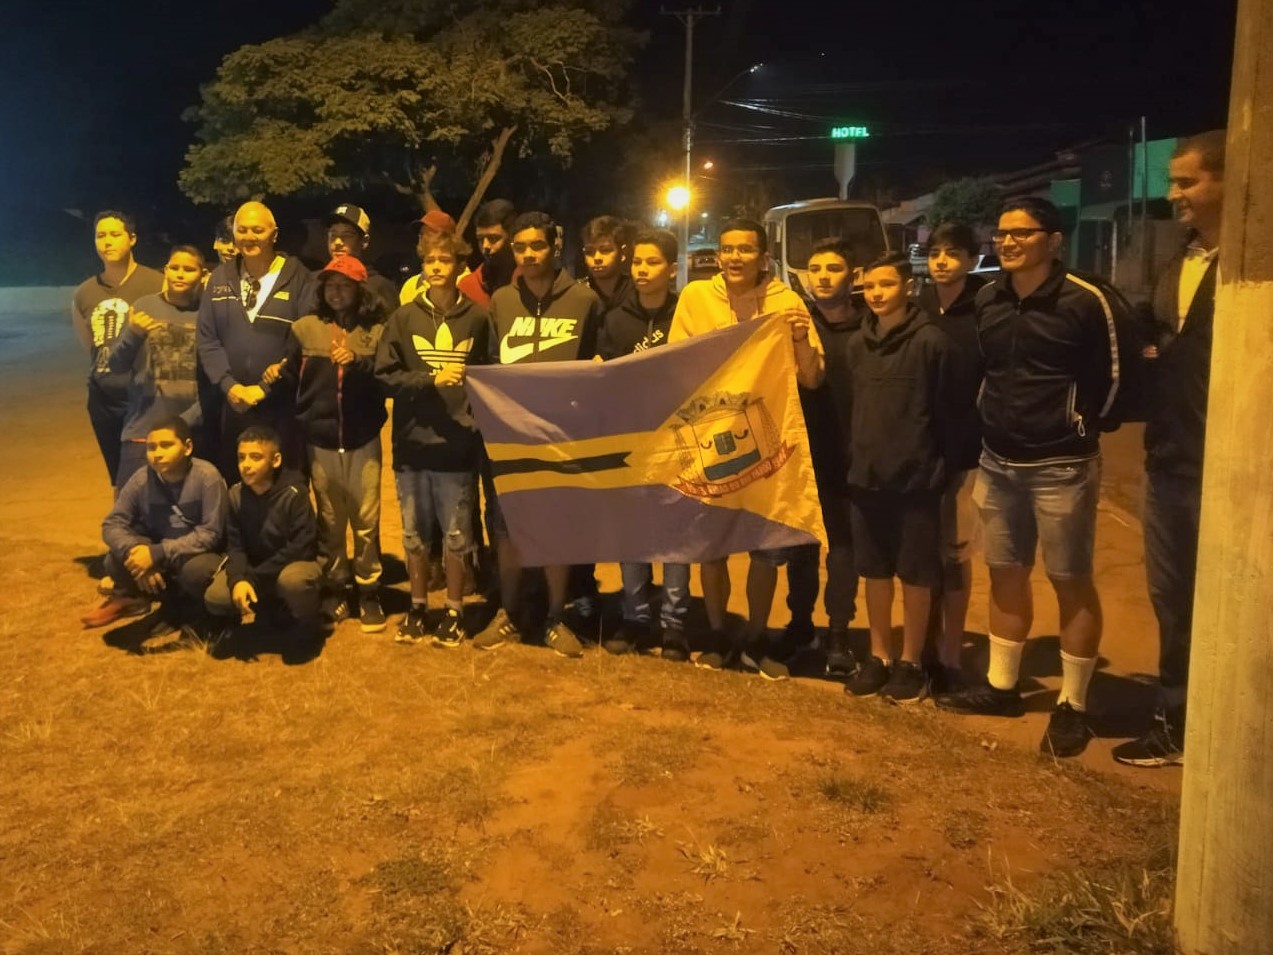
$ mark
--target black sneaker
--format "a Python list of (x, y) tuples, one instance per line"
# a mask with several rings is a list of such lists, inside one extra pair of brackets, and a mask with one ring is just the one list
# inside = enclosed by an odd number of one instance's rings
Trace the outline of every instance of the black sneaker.
[(636, 652), (641, 642), (649, 637), (650, 629), (648, 622), (624, 620), (614, 634), (603, 641), (602, 646), (608, 652), (615, 655), (623, 655)]
[(397, 643), (411, 645), (418, 644), (424, 639), (426, 628), (427, 607), (413, 605), (406, 615), (400, 621), (393, 640)]
[(468, 633), (463, 621), (461, 612), (448, 607), (442, 617), (429, 631), (429, 638), (432, 646), (442, 648), (454, 648), (460, 646), (468, 637)]
[(935, 704), (939, 708), (966, 715), (986, 715), (1012, 717), (1021, 717), (1024, 713), (1024, 704), (1019, 691), (1016, 687), (1010, 690), (1001, 690), (987, 683), (967, 686), (957, 691), (940, 695), (935, 698)]
[(845, 684), (845, 693), (855, 696), (862, 697), (874, 696), (888, 683), (890, 674), (888, 665), (879, 657), (871, 656)]
[(740, 662), (743, 667), (758, 673), (766, 680), (775, 681), (780, 681), (788, 679), (790, 675), (788, 667), (782, 662), (776, 659), (770, 654), (767, 640), (761, 639), (753, 642), (744, 647), (740, 656)]
[(360, 628), (363, 633), (378, 633), (386, 630), (387, 622), (386, 616), (382, 608), (377, 591), (368, 589), (361, 591), (359, 597), (359, 612)]
[(719, 631), (710, 631), (706, 640), (704, 649), (694, 661), (695, 667), (712, 670), (723, 670), (731, 660), (734, 654), (733, 642), (723, 633)]
[(1061, 758), (1076, 756), (1082, 752), (1093, 735), (1084, 712), (1076, 711), (1068, 701), (1059, 704), (1053, 712), (1046, 730), (1040, 744), (1040, 751), (1045, 754)]
[(473, 638), (473, 648), (484, 650), (495, 649), (507, 643), (520, 643), (523, 635), (502, 607), (487, 626)]
[(921, 665), (905, 661), (898, 661), (891, 669), (887, 683), (879, 690), (879, 694), (883, 699), (896, 704), (912, 704), (922, 702), (928, 695), (928, 679)]
[(339, 591), (330, 595), (323, 601), (322, 614), (333, 623), (337, 624), (350, 617), (352, 612), (346, 591)]
[(932, 663), (924, 667), (929, 683), (930, 693), (935, 697), (939, 695), (955, 693), (964, 688), (965, 684), (963, 680), (961, 667), (949, 667), (939, 663)]
[(575, 632), (562, 621), (556, 621), (548, 626), (545, 636), (545, 644), (559, 655), (569, 658), (578, 658), (583, 656), (583, 647)]
[(1115, 760), (1123, 764), (1141, 767), (1159, 767), (1183, 764), (1183, 750), (1184, 728), (1182, 720), (1160, 710), (1155, 716), (1155, 727), (1143, 737), (1123, 743), (1113, 749), (1112, 754)]
[(827, 636), (826, 675), (833, 679), (847, 679), (852, 676), (856, 668), (856, 662), (851, 648), (849, 635), (847, 629), (829, 631)]
[(687, 662), (690, 658), (690, 649), (683, 632), (678, 629), (665, 629), (662, 634), (661, 649), (661, 658), (673, 662)]
[(769, 647), (769, 655), (772, 659), (783, 662), (788, 662), (799, 654), (807, 650), (815, 648), (817, 643), (815, 627), (811, 621), (800, 621), (792, 620), (784, 629), (783, 635), (779, 641)]

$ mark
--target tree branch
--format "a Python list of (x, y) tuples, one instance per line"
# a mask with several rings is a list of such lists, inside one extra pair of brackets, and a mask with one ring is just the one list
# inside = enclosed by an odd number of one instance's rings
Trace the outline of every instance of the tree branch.
[(493, 141), (490, 155), (483, 167), (474, 190), (457, 221), (457, 234), (463, 234), (469, 221), (486, 193), (498, 170), (507, 147), (517, 127), (514, 125), (503, 127)]

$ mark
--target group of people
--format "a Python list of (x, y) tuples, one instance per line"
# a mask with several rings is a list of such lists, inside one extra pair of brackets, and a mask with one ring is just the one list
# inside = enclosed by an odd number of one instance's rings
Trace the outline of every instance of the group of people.
[[(1086, 706), (1103, 626), (1093, 567), (1100, 474), (1099, 432), (1118, 423), (1119, 391), (1135, 364), (1148, 378), (1146, 562), (1162, 647), (1162, 699), (1153, 731), (1116, 749), (1116, 758), (1139, 766), (1180, 763), (1225, 137), (1221, 131), (1182, 140), (1170, 163), (1170, 196), (1191, 235), (1138, 315), (1144, 345), (1131, 357), (1122, 349), (1127, 303), (1110, 287), (1063, 265), (1063, 218), (1049, 201), (1029, 196), (1005, 202), (991, 237), (1004, 272), (989, 283), (970, 273), (982, 243), (967, 225), (937, 223), (928, 242), (929, 283), (917, 290), (908, 258), (894, 254), (858, 263), (841, 237), (827, 237), (808, 258), (809, 302), (769, 273), (765, 228), (744, 217), (721, 224), (718, 275), (673, 289), (678, 247), (674, 235), (601, 215), (581, 232), (586, 277), (577, 281), (560, 265), (560, 231), (550, 216), (492, 200), (473, 219), (482, 263), (468, 271), (470, 248), (445, 212), (431, 211), (419, 223), (420, 272), (399, 289), (365, 263), (372, 225), (363, 208), (342, 203), (328, 219), (329, 264), (315, 275), (276, 249), (277, 227), (268, 207), (249, 201), (234, 214), (210, 275), (198, 248), (177, 246), (160, 274), (134, 262), (135, 227), (124, 213), (101, 212), (95, 226), (103, 270), (75, 292), (74, 324), (91, 354), (88, 412), (117, 496), (102, 532), (109, 551), (100, 602), (83, 620), (98, 627), (160, 607), (156, 619), (213, 643), (263, 611), (271, 623), (313, 637), (354, 612), (367, 633), (388, 627), (379, 596), (381, 433), (392, 398), (392, 450), (411, 600), (394, 640), (490, 650), (537, 632), (557, 654), (578, 658), (599, 614), (594, 567), (548, 566), (529, 576), (503, 516), (464, 386), (469, 365), (613, 359), (753, 319), (783, 320), (788, 331), (826, 530), (826, 671), (852, 694), (909, 704), (929, 697), (953, 712), (1020, 716), (1019, 666), (1033, 616), (1030, 577), (1038, 545), (1060, 609), (1062, 686), (1041, 749), (1062, 757), (1081, 753), (1091, 735)], [(663, 658), (718, 669), (736, 664), (782, 680), (792, 654), (814, 643), (821, 549), (812, 545), (749, 554), (746, 624), (737, 639), (727, 630), (728, 554), (699, 565), (707, 632), (687, 634), (691, 567), (665, 564), (659, 594), (649, 564), (622, 563), (622, 623), (601, 642), (612, 653), (632, 652), (657, 637)], [(987, 679), (967, 679), (960, 666), (977, 538), (991, 577)], [(485, 531), (498, 583), (498, 611), (472, 635), (463, 602)], [(791, 618), (780, 640), (768, 638), (778, 570), (786, 565)], [(849, 637), (860, 577), (864, 582), (870, 652), (856, 659)], [(431, 615), (427, 599), (438, 558), (446, 604)], [(895, 580), (901, 580), (902, 639), (891, 633)]]

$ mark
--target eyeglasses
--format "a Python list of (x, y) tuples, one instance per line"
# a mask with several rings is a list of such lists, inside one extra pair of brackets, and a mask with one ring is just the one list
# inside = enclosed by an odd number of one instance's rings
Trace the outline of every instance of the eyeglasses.
[(256, 306), (261, 286), (260, 280), (245, 278), (242, 281), (242, 292), (244, 299), (244, 308), (250, 311)]
[(994, 244), (1001, 244), (1009, 238), (1018, 243), (1023, 243), (1036, 233), (1046, 233), (1050, 230), (1037, 228), (1018, 228), (1003, 230), (995, 230), (991, 232), (991, 239)]

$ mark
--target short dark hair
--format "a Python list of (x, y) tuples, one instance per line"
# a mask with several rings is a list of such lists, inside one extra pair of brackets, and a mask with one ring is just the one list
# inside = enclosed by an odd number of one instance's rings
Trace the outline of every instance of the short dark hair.
[(281, 448), (281, 442), (277, 431), (271, 427), (264, 425), (252, 425), (241, 432), (237, 440), (236, 448), (246, 442), (258, 442), (264, 444), (271, 444), (277, 448)]
[(667, 261), (676, 262), (679, 256), (679, 244), (676, 236), (671, 232), (665, 229), (642, 229), (636, 233), (632, 239), (631, 248), (635, 249), (636, 245), (647, 244), (656, 246)]
[(971, 257), (975, 257), (980, 251), (980, 244), (973, 229), (964, 223), (946, 222), (938, 225), (931, 232), (928, 241), (928, 249), (945, 247), (965, 250)]
[(485, 203), (478, 208), (473, 219), (474, 226), (485, 228), (500, 226), (511, 233), (513, 223), (517, 216), (516, 208), (511, 201), (504, 199), (494, 199)]
[(551, 216), (541, 211), (528, 211), (517, 216), (514, 220), (510, 229), (510, 238), (520, 232), (529, 229), (537, 229), (543, 231), (549, 244), (555, 244), (558, 236), (558, 228)]
[(192, 440), (192, 430), (190, 424), (184, 419), (176, 415), (171, 415), (162, 418), (152, 424), (147, 431), (148, 435), (157, 431), (166, 430), (172, 431), (179, 441), (184, 443)]
[(1171, 159), (1178, 159), (1189, 153), (1196, 153), (1203, 168), (1217, 178), (1222, 178), (1224, 174), (1227, 130), (1223, 129), (1215, 129), (1181, 139), (1171, 154)]
[(233, 215), (229, 215), (218, 221), (214, 228), (214, 241), (227, 242), (234, 242), (234, 219)]
[(195, 246), (190, 244), (180, 244), (172, 247), (169, 252), (167, 260), (171, 260), (172, 256), (179, 253), (191, 255), (197, 259), (201, 267), (206, 267), (206, 258), (203, 252)]
[(611, 215), (601, 215), (590, 220), (583, 226), (581, 241), (581, 246), (608, 238), (621, 248), (629, 248), (632, 230), (624, 220)]
[(129, 214), (121, 211), (110, 209), (100, 211), (95, 215), (93, 225), (95, 231), (104, 219), (113, 218), (122, 222), (128, 234), (132, 235), (136, 235), (136, 227), (134, 218)]
[(836, 237), (830, 237), (817, 241), (810, 252), (810, 258), (819, 254), (834, 254), (843, 259), (848, 267), (854, 267), (854, 262), (851, 244), (842, 238)]
[(1049, 234), (1064, 232), (1064, 221), (1058, 207), (1047, 199), (1035, 196), (1022, 196), (1006, 200), (1001, 206), (999, 212), (1000, 216), (1015, 211), (1022, 211), (1031, 217)]
[(868, 273), (879, 268), (891, 268), (897, 271), (903, 281), (912, 278), (913, 272), (909, 257), (901, 252), (888, 252), (879, 256), (866, 265), (863, 271), (864, 276)]
[(723, 237), (726, 232), (735, 231), (749, 231), (757, 234), (757, 245), (761, 253), (766, 253), (768, 249), (767, 236), (763, 224), (754, 219), (743, 217), (734, 217), (724, 221), (721, 225), (719, 234)]

